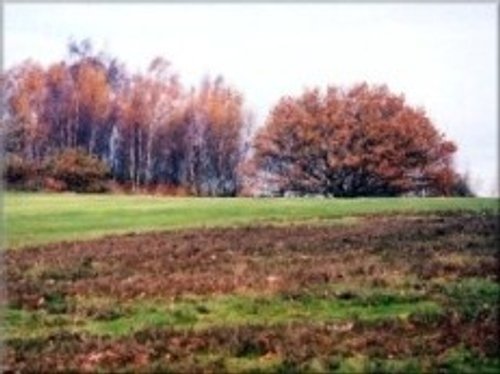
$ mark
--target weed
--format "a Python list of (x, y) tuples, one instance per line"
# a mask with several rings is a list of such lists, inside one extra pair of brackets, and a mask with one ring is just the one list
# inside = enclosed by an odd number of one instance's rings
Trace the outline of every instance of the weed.
[[(463, 215), (412, 217), (365, 217), (353, 225), (288, 225), (172, 232), (109, 237), (84, 243), (70, 242), (5, 253), (8, 292), (5, 333), (7, 371), (87, 370), (109, 372), (227, 372), (410, 372), (491, 370), (498, 369), (498, 348), (497, 319), (499, 287), (493, 272), (497, 251), (491, 244), (495, 235), (494, 215), (477, 216)], [(163, 211), (158, 209), (153, 216), (164, 217)], [(449, 350), (461, 346), (465, 352)]]
[(50, 313), (59, 314), (68, 312), (70, 308), (70, 304), (67, 297), (64, 293), (59, 291), (54, 291), (56, 292), (45, 293), (41, 302), (42, 307)]
[(460, 311), (467, 319), (475, 319), (484, 311), (498, 310), (500, 302), (500, 284), (487, 279), (479, 278), (467, 278), (454, 282), (445, 284), (441, 286), (441, 290), (448, 298), (453, 307)]
[(439, 366), (442, 371), (453, 373), (485, 373), (483, 374), (491, 373), (491, 374), (500, 372), (500, 360), (498, 357), (494, 358), (487, 358), (481, 357), (467, 349), (462, 345), (452, 348), (447, 351), (443, 362)]

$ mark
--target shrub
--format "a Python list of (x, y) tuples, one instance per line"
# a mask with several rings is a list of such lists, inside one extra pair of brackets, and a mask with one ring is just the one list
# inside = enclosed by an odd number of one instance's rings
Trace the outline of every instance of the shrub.
[(16, 155), (9, 155), (6, 159), (5, 166), (5, 170), (4, 174), (5, 182), (9, 185), (16, 185), (24, 182), (28, 177), (30, 173), (30, 168), (28, 164), (20, 157)]
[(41, 177), (42, 171), (38, 166), (31, 162), (26, 160), (19, 156), (14, 154), (10, 154), (5, 158), (4, 173), (4, 178), (7, 188), (11, 188), (27, 190), (39, 190), (42, 186), (42, 179)]
[(467, 174), (462, 175), (458, 174), (457, 174), (455, 178), (455, 181), (452, 187), (451, 194), (451, 195), (455, 196), (466, 197), (475, 197), (475, 195), (471, 187), (469, 175)]
[(45, 177), (43, 181), (43, 189), (52, 192), (61, 192), (67, 190), (67, 185), (62, 181), (55, 179), (51, 177)]
[(51, 159), (48, 164), (49, 175), (56, 180), (62, 182), (68, 190), (78, 192), (103, 192), (107, 191), (107, 187), (106, 183), (109, 176), (109, 168), (104, 162), (80, 149), (67, 149), (58, 154)]

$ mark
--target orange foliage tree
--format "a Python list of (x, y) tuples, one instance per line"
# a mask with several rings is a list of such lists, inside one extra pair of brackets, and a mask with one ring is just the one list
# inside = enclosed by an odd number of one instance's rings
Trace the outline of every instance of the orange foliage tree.
[[(101, 53), (94, 53), (90, 41), (69, 44), (69, 58), (44, 67), (30, 60), (1, 73), (0, 129), (13, 181), (19, 181), (26, 170), (41, 170), (45, 162), (61, 156), (64, 150), (76, 149), (108, 165), (113, 179), (136, 187), (164, 184), (196, 195), (231, 196), (241, 193), (243, 185), (263, 186), (254, 182), (264, 181), (264, 188), (274, 188), (279, 192), (316, 193), (339, 196), (397, 195), (405, 193), (440, 195), (469, 193), (466, 181), (456, 174), (452, 167), (452, 157), (456, 149), (455, 145), (438, 132), (424, 111), (407, 105), (403, 96), (393, 94), (384, 86), (357, 85), (348, 89), (328, 87), (325, 93), (317, 89), (307, 90), (299, 97), (283, 97), (272, 110), (264, 127), (251, 139), (252, 116), (245, 108), (243, 94), (220, 78), (203, 80), (200, 85), (186, 91), (168, 62), (161, 58), (154, 59), (145, 73), (130, 75), (119, 61)], [(244, 162), (250, 141), (255, 146), (249, 162)]]
[(170, 71), (170, 63), (161, 58), (156, 58), (151, 62), (147, 75), (138, 75), (134, 76), (129, 87), (121, 96), (121, 115), (120, 128), (124, 144), (130, 179), (134, 186), (160, 181), (162, 178), (158, 176), (158, 172), (161, 168), (166, 151), (164, 147), (168, 141), (165, 136), (174, 120), (179, 116), (177, 106), (182, 95), (182, 88), (178, 80), (178, 76)]
[(457, 177), (452, 167), (452, 156), (457, 148), (438, 131), (422, 109), (416, 109), (406, 104), (403, 96), (393, 94), (384, 86), (371, 86), (360, 84), (344, 90), (329, 86), (324, 94), (319, 89), (307, 90), (299, 98), (285, 97), (273, 108), (265, 125), (258, 133), (254, 142), (255, 152), (253, 160), (261, 178), (265, 179), (267, 186), (280, 192), (313, 193), (337, 196), (392, 196), (407, 193), (448, 195)]
[(237, 169), (244, 156), (246, 136), (251, 125), (248, 114), (243, 107), (243, 97), (238, 91), (225, 84), (221, 76), (213, 80), (205, 79), (198, 91), (193, 91), (188, 99), (185, 115), (186, 136), (185, 140), (186, 148), (186, 181), (193, 193), (200, 195), (221, 195), (230, 196), (236, 194), (240, 186)]
[(18, 151), (20, 155), (30, 161), (40, 161), (43, 157), (44, 149), (47, 145), (47, 128), (42, 115), (45, 95), (45, 76), (43, 68), (38, 64), (29, 60), (14, 68), (5, 75), (5, 85), (8, 108), (7, 112), (11, 119), (3, 121), (3, 126), (9, 126), (5, 133), (16, 137), (15, 141), (8, 142)]

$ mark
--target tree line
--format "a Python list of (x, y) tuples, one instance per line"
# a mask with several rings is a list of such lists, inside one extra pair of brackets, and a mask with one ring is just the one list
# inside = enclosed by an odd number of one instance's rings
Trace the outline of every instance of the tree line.
[(5, 154), (4, 175), (8, 187), (89, 190), (105, 190), (108, 181), (134, 189), (155, 186), (169, 186), (197, 196), (234, 196), (240, 194), (271, 193), (280, 195), (288, 193), (340, 196), (393, 196), (408, 193), (440, 195), (470, 194), (466, 180), (453, 170), (453, 156), (457, 147), (438, 132), (423, 110), (410, 107), (402, 95), (395, 95), (384, 86), (371, 86), (364, 83), (346, 89), (330, 86), (324, 91), (309, 88), (299, 97), (284, 96), (270, 112), (266, 121), (255, 133), (252, 114), (244, 105), (244, 96), (221, 77), (203, 79), (197, 87), (185, 88), (169, 62), (162, 58), (153, 59), (145, 73), (131, 74), (120, 61), (103, 53), (95, 53), (89, 41), (68, 43), (68, 58), (45, 67), (31, 59), (2, 72), (1, 130)]

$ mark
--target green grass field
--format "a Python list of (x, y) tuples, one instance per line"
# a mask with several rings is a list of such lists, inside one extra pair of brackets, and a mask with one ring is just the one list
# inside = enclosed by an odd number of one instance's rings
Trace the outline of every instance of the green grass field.
[(275, 198), (177, 198), (136, 195), (97, 195), (30, 193), (5, 193), (4, 198), (6, 237), (6, 247), (11, 248), (67, 240), (78, 240), (99, 237), (107, 234), (183, 228), (245, 225), (261, 222), (290, 222), (295, 221), (335, 219), (367, 214), (408, 213), (429, 213), (440, 211), (470, 210), (475, 211), (486, 210), (490, 211), (498, 209), (498, 199), (490, 198), (397, 198), (384, 199), (366, 198), (355, 199)]

